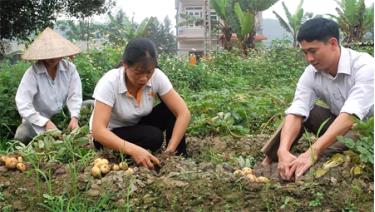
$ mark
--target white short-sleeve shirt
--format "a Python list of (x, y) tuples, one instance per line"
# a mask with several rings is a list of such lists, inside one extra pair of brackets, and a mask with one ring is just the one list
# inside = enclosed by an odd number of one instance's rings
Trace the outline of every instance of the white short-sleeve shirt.
[[(172, 89), (172, 85), (168, 78), (161, 70), (156, 68), (152, 76), (147, 83), (137, 95), (137, 97), (133, 97), (128, 91), (126, 85), (124, 67), (108, 71), (99, 81), (96, 86), (93, 95), (94, 101), (99, 101), (113, 108), (112, 111), (108, 127), (110, 129), (127, 126), (132, 126), (137, 124), (141, 118), (151, 113), (154, 103), (155, 98), (157, 95), (162, 96)], [(90, 122), (90, 129), (92, 129), (92, 121), (93, 113)]]
[(368, 54), (341, 47), (341, 53), (339, 61), (337, 75), (334, 77), (327, 73), (316, 70), (311, 64), (306, 68), (299, 80), (292, 105), (286, 110), (286, 114), (292, 114), (304, 116), (307, 120), (310, 111), (313, 107), (316, 99), (320, 99), (329, 105), (330, 110), (334, 115), (338, 115), (343, 112), (355, 115), (361, 119), (373, 116), (374, 94), (374, 58)]

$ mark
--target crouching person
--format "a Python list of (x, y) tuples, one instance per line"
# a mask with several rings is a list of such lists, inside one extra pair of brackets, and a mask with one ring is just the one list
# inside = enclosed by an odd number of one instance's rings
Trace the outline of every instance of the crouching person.
[[(370, 55), (345, 48), (339, 45), (339, 27), (334, 21), (323, 18), (315, 18), (306, 21), (301, 27), (297, 38), (306, 60), (311, 64), (305, 70), (298, 82), (293, 103), (286, 111), (286, 116), (282, 125), (262, 149), (266, 156), (261, 165), (265, 166), (273, 162), (278, 162), (278, 172), (280, 177), (285, 180), (299, 179), (321, 156), (328, 156), (334, 153), (341, 152), (347, 149), (345, 145), (335, 140), (340, 135), (351, 137), (351, 129), (353, 125), (354, 117), (364, 119), (373, 116), (374, 92), (374, 59)], [(290, 151), (292, 146), (301, 136), (305, 129), (316, 134), (320, 131), (317, 140), (303, 153), (297, 156)], [(314, 104), (318, 98), (328, 105), (328, 109)]]
[(50, 119), (53, 115), (58, 114), (63, 108), (66, 105), (70, 113), (70, 120), (68, 128), (73, 129), (79, 127), (78, 120), (82, 101), (81, 80), (74, 64), (62, 57), (74, 55), (80, 52), (79, 48), (49, 28), (46, 28), (33, 42), (23, 55), (23, 59), (28, 60), (37, 60), (24, 74), (17, 91), (15, 100), (18, 111), (22, 118), (22, 123), (17, 129), (15, 135), (15, 139), (27, 144), (38, 134), (50, 129), (56, 129), (56, 125)]
[[(139, 38), (129, 42), (125, 49), (122, 60), (122, 64), (119, 68), (111, 70), (102, 77), (97, 84), (93, 95), (95, 102), (94, 110), (91, 118), (90, 125), (95, 146), (98, 148), (106, 147), (129, 155), (139, 165), (152, 169), (159, 165), (160, 161), (153, 154), (148, 151), (154, 152), (161, 149), (164, 139), (164, 130), (166, 135), (166, 152), (173, 153), (186, 156), (185, 132), (188, 126), (190, 119), (190, 113), (184, 101), (180, 96), (173, 88), (171, 83), (167, 77), (161, 70), (157, 68), (157, 53), (154, 43), (150, 40), (143, 38)], [(160, 97), (161, 103), (155, 106), (154, 104), (156, 97)]]

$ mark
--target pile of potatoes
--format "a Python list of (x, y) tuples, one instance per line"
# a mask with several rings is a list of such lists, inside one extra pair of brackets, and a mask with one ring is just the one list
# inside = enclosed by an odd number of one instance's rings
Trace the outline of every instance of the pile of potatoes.
[(134, 170), (131, 168), (129, 168), (126, 162), (121, 162), (118, 164), (113, 164), (112, 166), (110, 165), (108, 160), (104, 158), (98, 158), (94, 160), (94, 164), (91, 170), (91, 175), (94, 177), (99, 178), (105, 175), (111, 171), (117, 171), (121, 170), (125, 171), (128, 175), (130, 175), (134, 173)]
[(27, 167), (26, 166), (23, 162), (23, 160), (21, 156), (16, 157), (14, 156), (1, 156), (0, 159), (1, 162), (4, 163), (6, 168), (10, 170), (18, 169), (19, 170), (22, 172), (26, 171)]
[(242, 169), (236, 170), (235, 169), (234, 174), (238, 176), (244, 176), (249, 179), (250, 182), (263, 183), (267, 183), (271, 181), (267, 178), (262, 176), (256, 177), (254, 172), (251, 168), (247, 167), (245, 167), (241, 170)]

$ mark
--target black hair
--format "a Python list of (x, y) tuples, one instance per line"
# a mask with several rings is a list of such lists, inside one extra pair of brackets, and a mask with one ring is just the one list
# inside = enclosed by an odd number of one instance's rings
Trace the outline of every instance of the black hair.
[(128, 66), (139, 65), (140, 65), (142, 70), (143, 69), (150, 65), (157, 67), (157, 51), (154, 42), (149, 39), (145, 38), (137, 38), (130, 41), (129, 42), (126, 47), (124, 51), (122, 59), (123, 59), (123, 63), (127, 64)]
[(332, 37), (336, 38), (339, 43), (339, 27), (337, 23), (335, 21), (328, 19), (320, 17), (318, 17), (305, 21), (307, 22), (303, 23), (299, 30), (297, 37), (298, 42), (307, 41), (307, 42), (311, 42), (315, 40), (325, 42)]

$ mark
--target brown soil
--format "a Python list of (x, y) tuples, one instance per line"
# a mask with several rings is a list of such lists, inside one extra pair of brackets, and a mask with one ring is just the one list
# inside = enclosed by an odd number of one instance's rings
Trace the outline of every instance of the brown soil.
[[(109, 198), (105, 206), (101, 206), (103, 210), (117, 210), (122, 211), (129, 208), (135, 211), (299, 211), (337, 211), (348, 210), (373, 211), (373, 169), (367, 170), (361, 175), (353, 177), (349, 170), (355, 165), (349, 162), (331, 169), (327, 174), (320, 178), (314, 179), (312, 171), (300, 182), (281, 182), (277, 176), (271, 177), (271, 182), (266, 184), (256, 183), (251, 183), (247, 178), (234, 175), (233, 171), (240, 168), (236, 160), (240, 155), (244, 158), (251, 158), (258, 163), (263, 158), (259, 150), (269, 136), (258, 135), (244, 138), (220, 137), (192, 138), (188, 140), (190, 158), (186, 159), (176, 156), (157, 155), (162, 161), (162, 167), (156, 171), (151, 171), (129, 165), (134, 168), (135, 173), (130, 175), (123, 171), (112, 171), (102, 178), (93, 178), (90, 174), (91, 166), (82, 167), (82, 165), (72, 166), (56, 163), (40, 164), (40, 169), (44, 175), (29, 167), (29, 171), (22, 173), (18, 171), (8, 171), (0, 165), (0, 208), (4, 211), (51, 211), (45, 206), (50, 206), (47, 200), (52, 196), (80, 197), (84, 200), (99, 204), (102, 199)], [(98, 151), (98, 155), (106, 157), (112, 162), (118, 162), (120, 158)], [(73, 172), (78, 172), (78, 177), (73, 177)], [(319, 167), (323, 162), (319, 162), (315, 167)], [(258, 176), (263, 173), (257, 171)]]

